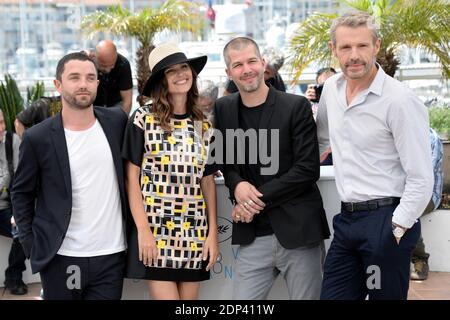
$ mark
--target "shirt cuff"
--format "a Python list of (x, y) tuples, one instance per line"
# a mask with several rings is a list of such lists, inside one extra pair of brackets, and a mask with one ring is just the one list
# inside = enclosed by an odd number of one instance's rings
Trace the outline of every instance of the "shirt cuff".
[(393, 214), (392, 221), (396, 224), (408, 229), (412, 227), (417, 221), (418, 220), (414, 218), (409, 214), (405, 213), (401, 208), (397, 207)]

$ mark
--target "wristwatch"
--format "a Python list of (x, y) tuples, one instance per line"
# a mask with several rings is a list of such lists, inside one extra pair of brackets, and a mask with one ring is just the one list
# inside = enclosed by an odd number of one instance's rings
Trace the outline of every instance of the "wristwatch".
[(397, 226), (393, 224), (392, 225), (392, 230), (393, 234), (396, 238), (400, 238), (405, 234), (406, 230), (406, 229), (399, 226)]

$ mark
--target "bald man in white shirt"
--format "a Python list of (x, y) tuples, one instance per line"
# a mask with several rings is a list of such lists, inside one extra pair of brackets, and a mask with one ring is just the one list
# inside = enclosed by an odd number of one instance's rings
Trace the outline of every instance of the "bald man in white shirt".
[(317, 120), (319, 144), (321, 152), (332, 146), (336, 183), (342, 206), (341, 213), (333, 217), (334, 237), (326, 258), (321, 299), (365, 299), (368, 294), (369, 299), (406, 299), (409, 285), (410, 257), (420, 233), (420, 223), (418, 219), (431, 199), (433, 184), (433, 175), (428, 134), (428, 118), (426, 109), (421, 101), (409, 90), (399, 82), (386, 74), (376, 60), (381, 41), (378, 35), (378, 28), (367, 13), (351, 12), (335, 20), (331, 28), (331, 48), (343, 72), (332, 77), (326, 81), (319, 104)]

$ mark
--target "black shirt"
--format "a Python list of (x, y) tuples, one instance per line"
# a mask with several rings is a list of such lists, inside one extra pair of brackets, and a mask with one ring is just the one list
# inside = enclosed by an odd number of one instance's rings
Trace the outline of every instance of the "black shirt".
[(131, 89), (133, 85), (132, 80), (131, 68), (129, 63), (127, 59), (122, 55), (118, 54), (116, 62), (114, 68), (107, 74), (100, 71), (98, 73), (99, 83), (96, 100), (94, 101), (94, 105), (97, 106), (111, 107), (122, 101), (122, 98), (119, 91), (123, 91)]
[[(256, 130), (256, 135), (258, 140), (258, 144), (250, 146), (249, 142), (246, 138), (245, 149), (245, 175), (243, 178), (245, 179), (257, 188), (264, 183), (261, 176), (261, 165), (259, 157), (259, 139), (258, 132), (260, 119), (264, 109), (266, 107), (264, 103), (258, 106), (252, 107), (247, 107), (243, 105), (242, 101), (240, 101), (239, 110), (239, 127), (246, 131), (250, 129), (252, 130)], [(273, 234), (269, 218), (266, 212), (264, 210), (254, 216), (253, 222), (255, 225), (255, 236), (263, 236)], [(252, 154), (256, 151), (256, 155)]]

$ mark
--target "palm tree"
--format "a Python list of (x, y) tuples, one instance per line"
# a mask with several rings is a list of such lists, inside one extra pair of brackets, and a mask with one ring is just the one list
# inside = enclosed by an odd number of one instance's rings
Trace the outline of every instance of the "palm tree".
[[(355, 9), (366, 12), (373, 16), (380, 25), (381, 47), (377, 57), (378, 61), (387, 74), (394, 76), (400, 61), (396, 57), (401, 46), (405, 45), (412, 48), (420, 48), (436, 56), (443, 69), (443, 77), (448, 79), (450, 75), (450, 2), (446, 0), (346, 0), (340, 1)], [(329, 31), (333, 19), (337, 17), (337, 14), (314, 13), (301, 23), (291, 41), (290, 51), (292, 72), (296, 81), (302, 72), (311, 62), (316, 61), (324, 65), (330, 65), (334, 64), (331, 51), (328, 46), (330, 40)]]
[[(167, 0), (159, 9), (147, 8), (137, 13), (133, 13), (119, 5), (110, 7), (103, 11), (97, 11), (84, 17), (80, 26), (90, 37), (99, 32), (108, 32), (114, 35), (119, 36), (135, 37), (140, 44), (136, 54), (138, 92), (141, 93), (147, 80), (151, 73), (149, 68), (147, 59), (149, 54), (154, 48), (153, 41), (156, 34), (164, 30), (177, 31), (187, 31), (195, 33), (202, 29), (202, 19), (199, 19), (195, 4), (191, 2), (176, 0)], [(138, 101), (142, 104), (143, 100), (142, 97), (138, 97)]]

